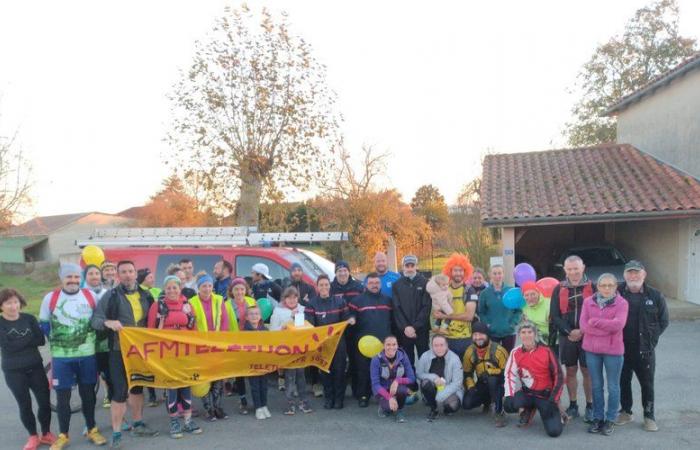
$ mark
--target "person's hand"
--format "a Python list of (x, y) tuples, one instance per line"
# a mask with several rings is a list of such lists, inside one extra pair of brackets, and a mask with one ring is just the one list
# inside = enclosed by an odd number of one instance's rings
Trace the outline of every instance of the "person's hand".
[(182, 308), (182, 312), (186, 314), (191, 314), (192, 312), (192, 308), (190, 304), (189, 303), (185, 303)]
[(398, 404), (397, 400), (393, 397), (389, 399), (389, 407), (392, 412), (396, 412), (398, 409)]
[(398, 382), (395, 379), (390, 386), (390, 390), (389, 391), (391, 395), (391, 396), (395, 396), (399, 386)]
[(448, 316), (440, 311), (434, 311), (433, 313), (433, 317), (436, 319), (446, 319), (447, 317)]
[(434, 334), (445, 335), (449, 334), (447, 329), (440, 328), (438, 327), (434, 327), (432, 330)]
[(577, 342), (581, 340), (582, 336), (581, 330), (579, 329), (574, 329), (573, 331), (572, 329), (568, 336), (569, 340), (573, 342)]
[(350, 325), (354, 325), (356, 324), (356, 320), (355, 317), (349, 317), (351, 318), (347, 319), (347, 323)]
[(104, 322), (104, 326), (116, 332), (117, 332), (123, 329), (123, 327), (120, 321), (116, 320), (107, 320)]
[(436, 386), (444, 386), (446, 384), (446, 380), (444, 378), (440, 377), (438, 377), (435, 382)]
[(416, 337), (416, 333), (415, 328), (411, 326), (407, 326), (404, 330), (404, 334), (407, 335), (405, 336), (412, 339)]

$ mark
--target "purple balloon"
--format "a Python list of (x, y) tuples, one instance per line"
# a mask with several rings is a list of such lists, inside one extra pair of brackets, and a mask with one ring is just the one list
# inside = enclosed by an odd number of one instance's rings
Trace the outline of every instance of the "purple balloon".
[(530, 281), (536, 281), (536, 273), (534, 268), (530, 264), (526, 263), (521, 263), (516, 265), (514, 269), (514, 280), (518, 286), (522, 286), (525, 282)]

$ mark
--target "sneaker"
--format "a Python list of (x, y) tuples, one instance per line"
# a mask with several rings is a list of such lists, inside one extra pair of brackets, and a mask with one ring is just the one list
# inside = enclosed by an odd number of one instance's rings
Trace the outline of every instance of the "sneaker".
[(296, 407), (295, 407), (294, 403), (290, 403), (289, 402), (288, 407), (284, 412), (284, 415), (295, 415), (296, 411)]
[(239, 414), (243, 415), (247, 415), (249, 412), (247, 406), (248, 406), (247, 399), (245, 398), (241, 398), (239, 406)]
[(384, 411), (382, 407), (380, 406), (378, 406), (378, 417), (382, 418), (386, 418), (390, 416), (390, 414)]
[(158, 407), (159, 405), (159, 403), (157, 399), (155, 398), (151, 399), (150, 399), (147, 405), (147, 406), (152, 408), (154, 407)]
[(105, 397), (103, 400), (102, 406), (104, 409), (108, 409), (111, 408), (111, 402), (108, 397)]
[(266, 418), (271, 418), (271, 414), (267, 406), (265, 406), (262, 408)]
[(318, 398), (323, 396), (323, 386), (319, 383), (312, 385), (313, 396)]
[(327, 410), (329, 410), (333, 409), (334, 403), (332, 400), (326, 399), (325, 399), (323, 404), (323, 408)]
[(278, 376), (278, 390), (281, 391), (285, 391), (285, 382), (284, 378), (279, 378)]
[(657, 432), (659, 429), (654, 419), (652, 418), (645, 417), (644, 420), (643, 428), (645, 431), (652, 432)]
[(203, 431), (196, 423), (194, 420), (190, 420), (185, 422), (183, 429), (184, 432), (191, 434), (201, 434)]
[(214, 414), (216, 419), (225, 420), (229, 418), (228, 414), (222, 409), (222, 408), (218, 407), (214, 409)]
[(110, 445), (110, 449), (120, 449), (121, 447), (122, 437), (121, 432), (117, 434), (113, 433), (112, 438)]
[(593, 422), (593, 410), (592, 406), (586, 406), (584, 414), (584, 423), (585, 423), (589, 424)]
[(566, 414), (572, 419), (580, 417), (579, 410), (578, 412), (578, 407), (573, 405), (571, 405), (566, 409)]
[(121, 431), (131, 431), (133, 427), (132, 426), (129, 421), (125, 418), (123, 418), (121, 429)]
[(206, 410), (204, 414), (204, 419), (209, 422), (213, 422), (217, 421), (217, 418), (215, 412), (212, 410)]
[(358, 403), (360, 408), (365, 408), (369, 406), (369, 400), (368, 398), (363, 396), (363, 397), (360, 398)]
[(411, 394), (406, 397), (405, 404), (407, 406), (409, 406), (418, 402), (419, 398), (418, 392), (412, 392)]
[(591, 433), (596, 434), (601, 432), (601, 428), (603, 423), (603, 421), (598, 420), (594, 419), (590, 426), (589, 425), (588, 432)]
[(178, 439), (183, 437), (183, 434), (181, 425), (179, 419), (175, 418), (170, 420), (170, 437), (174, 439)]
[(133, 427), (131, 432), (133, 436), (140, 437), (153, 437), (158, 436), (159, 432), (156, 430), (152, 429), (143, 422), (138, 425)]
[(432, 422), (436, 420), (437, 419), (439, 414), (437, 409), (431, 409), (428, 414), (427, 416), (427, 420), (428, 422)]
[(255, 415), (256, 419), (261, 420), (267, 419), (264, 411), (263, 408), (257, 408), (255, 411)]
[(498, 413), (495, 413), (493, 416), (494, 420), (494, 424), (497, 428), (501, 428), (506, 426), (507, 423), (505, 414), (502, 412)]
[(611, 421), (603, 421), (600, 427), (600, 434), (607, 436), (609, 436), (613, 433), (614, 429), (614, 423)]
[(533, 408), (528, 408), (530, 409), (525, 409), (520, 413), (518, 425), (516, 425), (520, 428), (527, 428), (532, 422), (537, 409)]
[(105, 445), (107, 441), (105, 437), (100, 433), (98, 427), (94, 427), (88, 431), (87, 436), (86, 436), (89, 441), (98, 446), (100, 446)]
[(307, 401), (301, 401), (299, 404), (299, 410), (306, 414), (314, 412), (313, 411), (313, 410), (310, 406)]
[(28, 439), (23, 448), (23, 450), (37, 450), (40, 444), (40, 440), (38, 435), (31, 435)]
[(621, 411), (618, 415), (615, 421), (615, 425), (622, 426), (630, 423), (634, 421), (634, 418), (632, 413), (624, 412), (626, 411)]
[(51, 445), (50, 450), (62, 450), (62, 449), (70, 444), (70, 440), (68, 435), (64, 433), (60, 433), (57, 438), (55, 442)]
[(53, 433), (49, 432), (43, 434), (40, 438), (40, 444), (45, 445), (50, 445), (54, 443), (57, 439), (57, 438)]
[(396, 413), (396, 419), (395, 419), (397, 423), (405, 423), (406, 421), (406, 419), (403, 411), (402, 410), (398, 410)]

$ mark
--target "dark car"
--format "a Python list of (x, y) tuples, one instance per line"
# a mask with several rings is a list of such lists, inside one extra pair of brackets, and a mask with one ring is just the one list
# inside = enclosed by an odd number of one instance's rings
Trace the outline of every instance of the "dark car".
[(560, 256), (554, 266), (552, 275), (559, 279), (564, 279), (564, 274), (563, 265), (566, 258), (571, 255), (578, 255), (583, 260), (586, 267), (586, 274), (591, 281), (595, 282), (600, 275), (604, 273), (611, 273), (615, 275), (620, 283), (624, 281), (623, 276), (624, 266), (628, 260), (618, 249), (611, 245), (587, 245), (567, 248)]

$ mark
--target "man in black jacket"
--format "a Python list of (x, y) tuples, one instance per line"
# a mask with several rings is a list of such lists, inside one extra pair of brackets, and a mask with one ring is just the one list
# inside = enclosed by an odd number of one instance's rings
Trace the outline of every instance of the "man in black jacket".
[(427, 281), (423, 276), (417, 273), (417, 257), (413, 255), (406, 255), (402, 260), (403, 274), (399, 280), (392, 284), (392, 305), (394, 322), (397, 329), (399, 345), (406, 353), (415, 371), (415, 351), (417, 350), (419, 358), (429, 347), (429, 316), (431, 309), (431, 299), (425, 288)]
[(299, 293), (299, 303), (305, 307), (307, 307), (311, 299), (316, 296), (316, 289), (311, 285), (302, 280), (304, 274), (302, 266), (296, 262), (291, 264), (290, 269), (291, 277), (288, 283), (284, 287), (292, 286), (296, 288)]
[(633, 401), (631, 384), (633, 372), (640, 383), (644, 418), (644, 430), (649, 431), (658, 431), (658, 427), (655, 421), (654, 410), (654, 392), (655, 348), (661, 335), (669, 325), (668, 310), (664, 296), (658, 291), (645, 284), (646, 271), (642, 263), (633, 259), (626, 264), (624, 272), (625, 282), (620, 285), (619, 292), (629, 303), (629, 310), (626, 324), (623, 330), (623, 336), (625, 349), (624, 360), (620, 381), (621, 395), (621, 411), (616, 421), (616, 425), (623, 425), (633, 421), (632, 410)]

